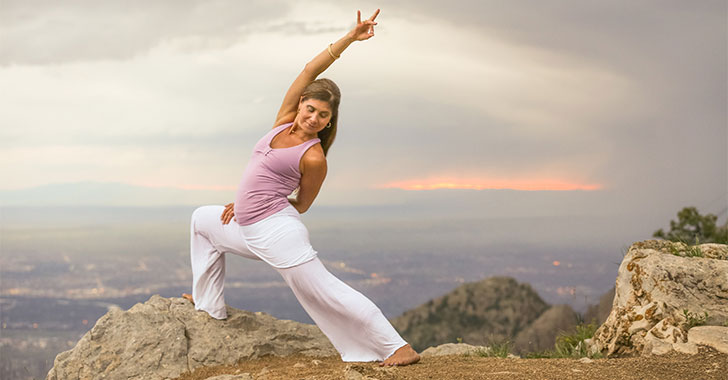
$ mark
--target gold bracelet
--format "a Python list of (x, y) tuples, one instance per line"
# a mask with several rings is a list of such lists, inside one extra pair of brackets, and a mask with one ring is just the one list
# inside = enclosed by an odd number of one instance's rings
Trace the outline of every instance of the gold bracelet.
[(339, 58), (341, 57), (339, 56), (335, 56), (332, 50), (332, 47), (333, 43), (330, 43), (328, 46), (328, 52), (333, 59), (335, 60)]

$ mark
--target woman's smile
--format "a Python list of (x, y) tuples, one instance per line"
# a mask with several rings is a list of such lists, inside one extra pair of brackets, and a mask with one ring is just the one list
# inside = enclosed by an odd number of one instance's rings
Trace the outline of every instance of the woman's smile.
[(316, 99), (307, 99), (300, 104), (300, 107), (298, 117), (300, 117), (300, 126), (308, 130), (313, 133), (316, 133), (324, 128), (331, 118), (332, 113), (330, 105), (327, 102)]

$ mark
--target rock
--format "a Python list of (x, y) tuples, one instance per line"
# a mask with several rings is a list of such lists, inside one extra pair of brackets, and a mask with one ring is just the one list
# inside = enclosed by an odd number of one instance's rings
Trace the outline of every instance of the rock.
[(673, 343), (672, 347), (676, 352), (692, 355), (698, 354), (699, 351), (697, 345), (693, 343), (687, 342), (689, 343), (682, 343), (679, 342), (674, 344)]
[(74, 348), (57, 355), (53, 367), (47, 375), (47, 380), (66, 379), (125, 379), (129, 378), (162, 379), (179, 377), (183, 373), (202, 366), (230, 365), (242, 360), (251, 359), (266, 355), (286, 356), (299, 353), (311, 356), (329, 356), (336, 355), (334, 348), (316, 326), (278, 319), (264, 313), (255, 313), (228, 307), (228, 319), (216, 320), (203, 311), (196, 311), (191, 303), (181, 298), (163, 298), (155, 294), (146, 302), (135, 305), (127, 311), (113, 309), (99, 319), (94, 327), (81, 338)]
[(464, 284), (447, 294), (407, 311), (392, 321), (394, 326), (411, 345), (415, 350), (419, 351), (431, 346), (450, 342), (461, 341), (477, 345), (488, 345), (513, 338), (541, 315), (549, 307), (529, 285), (518, 283), (515, 279), (507, 277), (491, 277), (481, 281)]
[(374, 369), (368, 368), (361, 365), (355, 364), (350, 364), (345, 367), (344, 373), (344, 379), (349, 380), (379, 380), (375, 377), (371, 377), (363, 374), (369, 372), (385, 372), (383, 371), (377, 371), (381, 368)]
[(543, 351), (549, 349), (553, 349), (557, 336), (561, 333), (566, 333), (570, 334), (574, 332), (579, 320), (577, 313), (568, 305), (557, 305), (549, 308), (527, 327), (516, 336), (513, 347), (514, 351), (519, 353)]
[(305, 364), (298, 362), (293, 365), (294, 368), (305, 368), (306, 366)]
[(345, 369), (344, 373), (345, 377), (346, 380), (362, 380), (364, 379), (364, 375), (359, 372), (355, 369), (349, 366), (348, 365)]
[(725, 244), (708, 243), (700, 245), (701, 251), (705, 257), (710, 258), (722, 260), (728, 260), (728, 251)]
[(668, 353), (673, 350), (672, 344), (659, 339), (657, 339), (649, 335), (647, 338), (643, 348), (640, 353), (644, 356), (655, 355), (663, 355)]
[(728, 327), (720, 326), (698, 326), (691, 328), (688, 332), (688, 342), (698, 345), (706, 345), (711, 347), (720, 352), (728, 354)]
[(220, 375), (207, 378), (204, 380), (254, 380), (253, 376), (248, 373), (241, 373), (243, 374), (229, 375)]
[[(692, 352), (692, 347), (682, 345), (688, 341), (688, 328), (707, 312), (706, 324), (719, 324), (728, 319), (728, 246), (719, 244), (704, 244), (697, 247), (689, 247), (684, 244), (665, 241), (650, 240), (633, 244), (625, 256), (618, 272), (612, 309), (607, 319), (595, 333), (591, 341), (590, 352), (600, 352), (608, 357), (657, 354), (663, 354), (676, 349)], [(698, 250), (706, 257), (688, 257)]]
[(256, 376), (256, 379), (263, 379), (267, 378), (269, 373), (272, 372), (267, 368), (269, 367), (265, 367), (261, 369)]
[(474, 346), (469, 344), (461, 343), (448, 343), (440, 345), (434, 347), (430, 347), (421, 352), (420, 355), (423, 357), (433, 356), (456, 355), (467, 355), (474, 354), (480, 351), (488, 352), (490, 349), (489, 347), (481, 346)]

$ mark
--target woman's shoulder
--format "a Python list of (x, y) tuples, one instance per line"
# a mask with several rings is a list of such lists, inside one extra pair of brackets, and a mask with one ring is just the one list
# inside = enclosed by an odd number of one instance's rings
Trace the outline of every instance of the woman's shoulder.
[(324, 153), (323, 149), (319, 141), (318, 141), (306, 150), (301, 158), (301, 161), (308, 165), (326, 165), (326, 157)]
[(300, 160), (299, 166), (299, 170), (302, 174), (307, 173), (316, 172), (325, 174), (327, 170), (327, 161), (320, 143), (317, 142), (304, 152)]

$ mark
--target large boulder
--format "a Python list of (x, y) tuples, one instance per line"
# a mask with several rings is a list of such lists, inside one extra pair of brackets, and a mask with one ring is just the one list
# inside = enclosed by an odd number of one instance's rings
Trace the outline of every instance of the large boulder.
[(337, 354), (334, 348), (316, 326), (285, 320), (280, 320), (261, 312), (251, 312), (227, 307), (227, 320), (216, 320), (203, 311), (196, 311), (191, 303), (181, 298), (169, 299), (154, 295), (147, 302), (138, 304), (126, 311), (113, 309), (99, 319), (94, 327), (82, 337), (73, 349), (58, 354), (46, 380), (99, 379), (166, 379), (179, 377), (183, 373), (202, 366), (231, 365), (239, 361), (268, 355), (285, 356), (299, 353), (311, 356), (331, 356)]
[(590, 343), (591, 352), (599, 352), (610, 357), (620, 356), (660, 354), (676, 350), (682, 352), (697, 352), (696, 344), (688, 341), (688, 330), (695, 325), (724, 325), (728, 319), (728, 246), (719, 244), (705, 244), (691, 247), (684, 244), (665, 241), (650, 240), (633, 244), (623, 259), (618, 272), (612, 309), (605, 323), (600, 326)]

